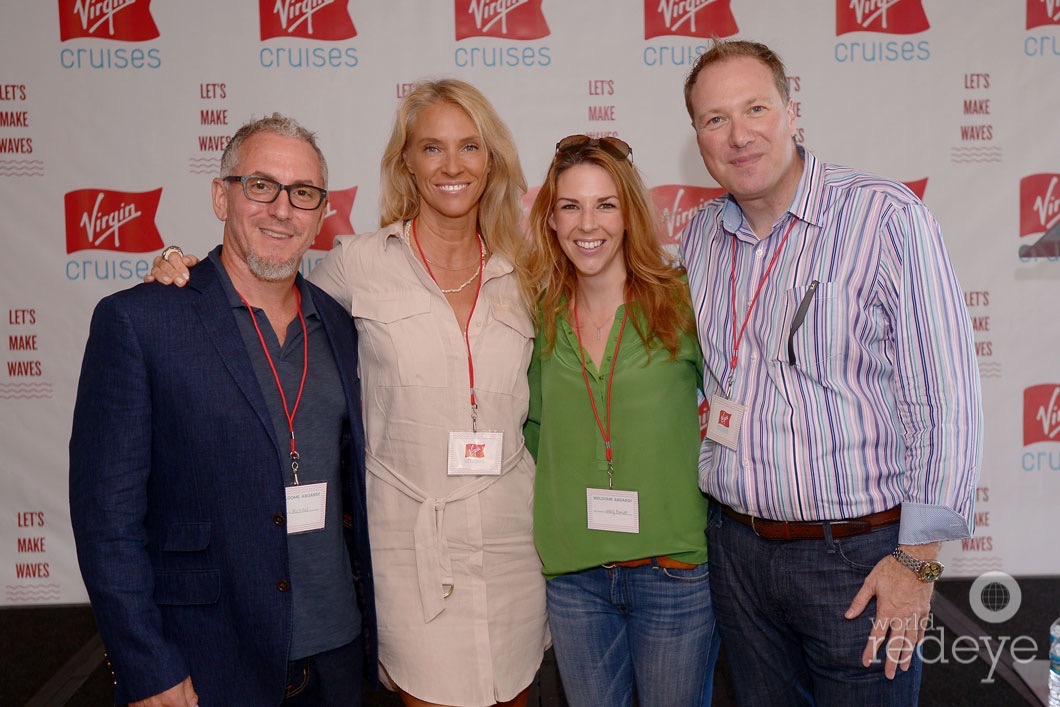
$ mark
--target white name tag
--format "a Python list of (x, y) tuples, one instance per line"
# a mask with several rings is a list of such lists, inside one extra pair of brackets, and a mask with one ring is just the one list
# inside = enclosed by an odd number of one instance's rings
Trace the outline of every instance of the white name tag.
[(586, 488), (588, 529), (630, 533), (639, 533), (639, 499), (638, 492), (609, 489)]
[(327, 482), (311, 484), (304, 484), (286, 487), (287, 529), (288, 534), (294, 534), (308, 531), (324, 529), (325, 525), (327, 490)]
[(706, 437), (721, 444), (729, 449), (736, 450), (743, 418), (746, 411), (746, 407), (736, 402), (723, 397), (715, 393), (711, 399)]
[(500, 475), (502, 467), (503, 432), (499, 431), (476, 432), (460, 431), (451, 431), (449, 435), (448, 456), (448, 472), (449, 476), (468, 475)]

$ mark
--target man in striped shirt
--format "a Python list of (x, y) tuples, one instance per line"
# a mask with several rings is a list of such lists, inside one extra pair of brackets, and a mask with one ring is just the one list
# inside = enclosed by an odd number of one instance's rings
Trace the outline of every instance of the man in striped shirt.
[(942, 571), (936, 559), (941, 542), (970, 535), (981, 452), (981, 397), (969, 318), (938, 225), (923, 203), (900, 183), (824, 162), (795, 144), (795, 117), (782, 61), (764, 44), (721, 40), (698, 60), (685, 83), (685, 99), (706, 168), (728, 194), (704, 207), (688, 225), (681, 247), (696, 310), (710, 411), (699, 467), (701, 489), (714, 499), (708, 533), (715, 608), (738, 699), (743, 704), (915, 704), (922, 666), (916, 648), (930, 622), (931, 583)]

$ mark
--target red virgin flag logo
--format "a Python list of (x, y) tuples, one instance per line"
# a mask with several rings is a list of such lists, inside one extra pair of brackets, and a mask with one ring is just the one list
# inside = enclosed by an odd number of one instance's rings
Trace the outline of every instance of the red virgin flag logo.
[(67, 252), (71, 253), (80, 250), (118, 250), (129, 253), (142, 253), (155, 251), (162, 247), (162, 237), (155, 225), (155, 215), (158, 211), (158, 203), (162, 196), (162, 189), (151, 192), (114, 192), (103, 189), (81, 189), (66, 194)]
[(1060, 25), (1060, 0), (1027, 0), (1026, 25), (1027, 30), (1044, 25)]
[(261, 40), (294, 37), (326, 41), (338, 41), (350, 39), (356, 36), (357, 32), (347, 7), (349, 0), (259, 0), (260, 24)]
[(355, 233), (351, 223), (350, 216), (355, 199), (357, 190), (356, 186), (343, 190), (329, 190), (324, 220), (321, 230), (311, 246), (312, 249), (325, 251), (332, 250), (336, 236), (351, 235)]
[(836, 0), (836, 36), (851, 32), (874, 32), (900, 35), (920, 33), (927, 30), (930, 26), (922, 5), (922, 0)]
[(1060, 174), (1043, 174), (1025, 176), (1020, 182), (1020, 227), (1019, 234), (1021, 238), (1042, 234), (1033, 244), (1024, 245), (1019, 248), (1019, 256), (1026, 258), (1060, 258)]
[(1024, 446), (1041, 442), (1060, 442), (1060, 384), (1044, 384), (1026, 388), (1024, 392), (1024, 427), (1023, 442)]
[(1060, 174), (1049, 174), (1043, 173), (1024, 177), (1020, 182), (1020, 238), (1045, 232), (1060, 223)]
[(106, 39), (133, 42), (149, 41), (161, 36), (150, 12), (150, 0), (59, 0), (60, 41), (82, 38)]
[(726, 194), (726, 190), (719, 187), (700, 187), (685, 185), (662, 185), (650, 188), (650, 196), (660, 218), (660, 223), (657, 232), (657, 239), (663, 245), (674, 245), (679, 242), (681, 233), (698, 210), (711, 201)]
[(491, 37), (512, 40), (529, 40), (541, 38), (549, 35), (550, 31), (542, 10), (542, 0), (455, 0), (455, 33), (457, 41), (473, 37)]
[(160, 188), (149, 192), (134, 193), (97, 189), (85, 189), (69, 192), (64, 196), (66, 229), (67, 253), (90, 249), (137, 253), (157, 251), (163, 247), (163, 241), (154, 221), (162, 192)]
[(645, 39), (661, 36), (672, 35), (704, 38), (735, 36), (739, 30), (730, 7), (731, 0), (644, 0), (644, 23)]

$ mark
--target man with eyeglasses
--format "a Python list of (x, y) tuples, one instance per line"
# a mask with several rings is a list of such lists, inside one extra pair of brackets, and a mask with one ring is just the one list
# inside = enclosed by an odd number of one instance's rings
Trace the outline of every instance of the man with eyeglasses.
[(299, 262), (321, 228), (327, 196), (327, 166), (312, 134), (292, 119), (275, 114), (243, 125), (223, 152), (220, 177), (212, 182), (212, 209), (224, 224), (222, 244), (197, 266), (187, 288), (141, 285), (102, 299), (94, 313), (78, 390), (70, 449), (70, 506), (79, 562), (114, 675), (117, 702), (135, 705), (360, 705), (363, 677), (373, 678), (376, 663), (372, 581), (365, 506), (364, 453), (355, 328), (347, 312), (298, 274)]

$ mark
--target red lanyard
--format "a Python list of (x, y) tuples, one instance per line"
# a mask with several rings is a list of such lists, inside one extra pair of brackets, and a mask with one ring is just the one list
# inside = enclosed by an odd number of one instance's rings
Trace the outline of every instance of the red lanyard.
[(610, 368), (606, 398), (606, 426), (600, 417), (588, 376), (586, 359), (579, 332), (579, 328), (576, 299), (575, 298), (573, 310), (575, 333), (579, 346), (583, 377), (596, 422), (605, 446), (605, 454), (608, 465), (608, 475), (609, 489), (613, 487), (613, 478), (614, 472), (611, 442), (611, 417), (613, 380), (624, 330), (628, 317), (628, 304), (624, 309), (623, 317)]
[[(473, 360), (469, 338), (469, 327), (481, 292), (485, 250), (482, 238), (478, 235), (480, 250), (480, 259), (478, 283), (474, 300), (468, 316), (467, 324), (462, 331), (467, 351), (468, 361), (472, 423), (472, 431), (477, 433), (477, 401), (475, 393)], [(428, 273), (437, 286), (437, 281), (423, 252), (416, 234), (416, 219), (414, 218), (411, 225), (412, 238)]]
[(299, 290), (295, 286), (295, 294), (303, 335), (303, 369), (297, 397), (292, 410), (288, 408), (287, 401), (277, 370), (267, 346), (252, 307), (241, 294), (237, 293), (250, 314), (252, 321), (271, 371), (279, 393), (285, 416), (287, 420), (290, 434), (290, 452), (291, 466), (295, 485), (299, 485), (298, 472), (300, 455), (297, 451), (294, 428), (294, 420), (302, 397), (308, 369), (308, 340), (307, 327), (301, 306), (301, 296)]
[(735, 375), (735, 371), (738, 359), (738, 350), (748, 322), (762, 288), (789, 236), (796, 221), (792, 218), (777, 248), (761, 278), (750, 302), (742, 324), (737, 335), (736, 314), (736, 282), (735, 275), (736, 243), (737, 239), (735, 234), (732, 238), (732, 256), (730, 276), (731, 290), (731, 300), (733, 315), (733, 354), (729, 364), (730, 374), (726, 391), (726, 397), (730, 394)]

